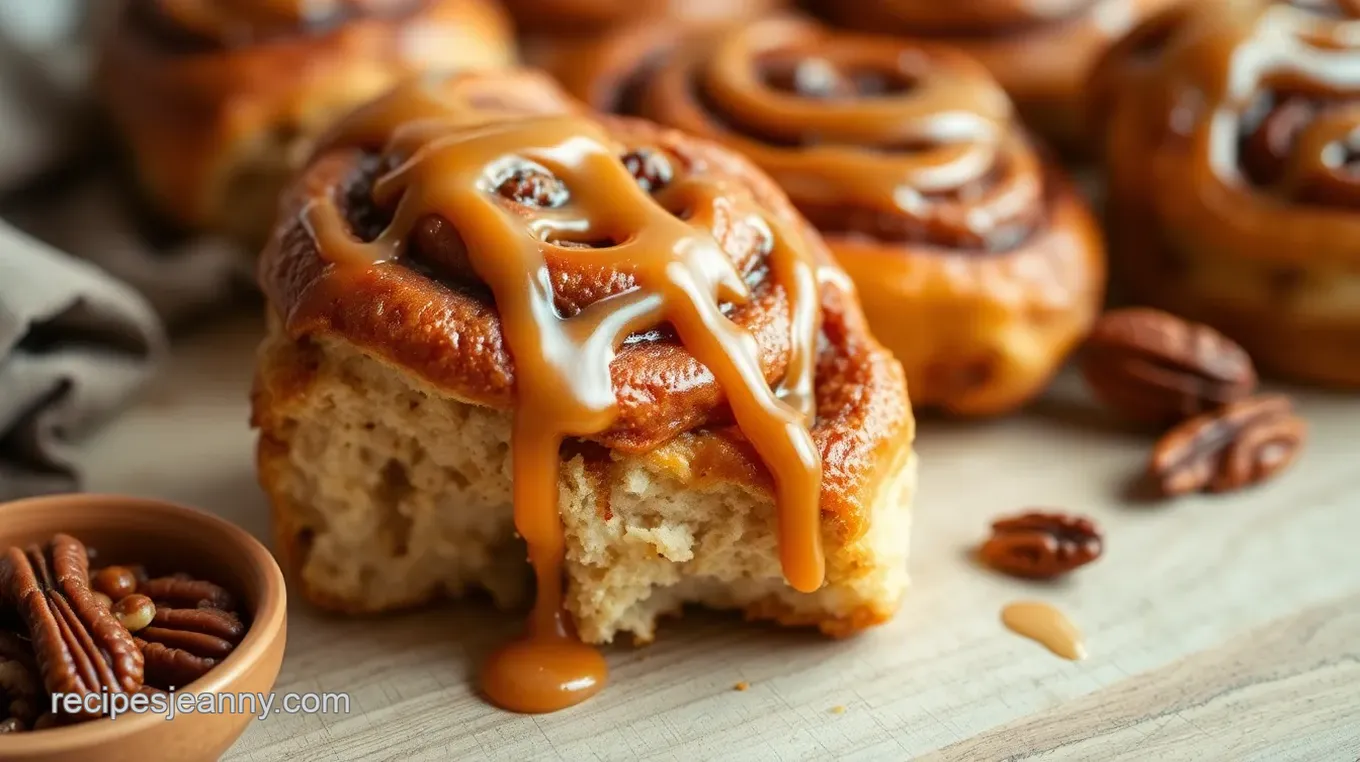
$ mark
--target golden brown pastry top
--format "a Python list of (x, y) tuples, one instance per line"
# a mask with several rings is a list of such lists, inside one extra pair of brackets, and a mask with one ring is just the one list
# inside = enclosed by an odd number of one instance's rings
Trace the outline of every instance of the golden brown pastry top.
[(1006, 94), (977, 62), (947, 46), (833, 31), (798, 17), (768, 19), (719, 33), (699, 33), (679, 42), (654, 30), (647, 38), (620, 36), (615, 50), (602, 49), (597, 58), (585, 61), (574, 87), (597, 107), (642, 116), (690, 133), (718, 140), (748, 156), (777, 181), (814, 225), (829, 236), (867, 236), (887, 242), (932, 244), (943, 248), (980, 251), (1007, 249), (1018, 245), (1044, 219), (1045, 179), (1041, 161), (1016, 123)]
[[(866, 331), (852, 292), (819, 241), (771, 182), (739, 157), (710, 144), (638, 120), (588, 116), (534, 73), (502, 73), (410, 84), (358, 113), (328, 140), (285, 201), (280, 226), (261, 262), (261, 286), (294, 337), (339, 336), (408, 370), (459, 399), (506, 409), (523, 408), (522, 382), (582, 401), (574, 434), (623, 451), (645, 452), (690, 430), (738, 423), (750, 444), (770, 462), (748, 419), (754, 398), (767, 413), (781, 407), (813, 413), (812, 442), (825, 460), (821, 507), (854, 525), (864, 504), (859, 494), (877, 449), (910, 429), (900, 372)], [(587, 335), (612, 345), (612, 360), (595, 368)], [(505, 290), (527, 277), (538, 297)], [(551, 297), (552, 315), (533, 312), (534, 298)], [(557, 353), (556, 368), (522, 359)], [(482, 250), (504, 251), (492, 273)], [(612, 399), (588, 400), (591, 388), (612, 390)], [(732, 353), (733, 341), (754, 351)], [(503, 266), (528, 276), (509, 278)]]
[(1100, 122), (1112, 137), (1107, 152), (1129, 151), (1125, 136), (1132, 135), (1153, 149), (1140, 172), (1164, 188), (1151, 199), (1174, 229), (1187, 231), (1199, 242), (1255, 258), (1303, 258), (1312, 263), (1360, 263), (1360, 107), (1360, 3), (1343, 0), (1298, 0), (1274, 3), (1263, 0), (1208, 2), (1151, 21), (1104, 60), (1096, 75)]
[(282, 167), (291, 153), (338, 114), (383, 92), (401, 79), (422, 72), (505, 66), (515, 57), (509, 20), (492, 0), (132, 0), (121, 4), (103, 44), (97, 74), (99, 93), (112, 121), (131, 150), (142, 185), (168, 220), (184, 228), (222, 231), (232, 225), (233, 181), (251, 179), (270, 167), (239, 165), (265, 154)]

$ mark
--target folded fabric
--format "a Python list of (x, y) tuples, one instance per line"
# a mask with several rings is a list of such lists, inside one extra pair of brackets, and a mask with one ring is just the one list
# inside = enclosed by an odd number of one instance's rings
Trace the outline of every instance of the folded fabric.
[(165, 349), (163, 333), (152, 309), (136, 292), (93, 267), (42, 244), (0, 222), (0, 500), (74, 489), (79, 477), (69, 458), (72, 442), (124, 402), (149, 375)]
[(171, 242), (153, 241), (137, 221), (137, 216), (125, 195), (128, 191), (109, 169), (84, 171), (79, 177), (64, 180), (57, 189), (46, 189), (41, 198), (3, 210), (11, 223), (56, 248), (93, 263), (141, 293), (165, 322), (174, 325), (230, 302), (252, 278), (249, 262), (238, 246), (223, 239), (207, 236), (186, 237)]

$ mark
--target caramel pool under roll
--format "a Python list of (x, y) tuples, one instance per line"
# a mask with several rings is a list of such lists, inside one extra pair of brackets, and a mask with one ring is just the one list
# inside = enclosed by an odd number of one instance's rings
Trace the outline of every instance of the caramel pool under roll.
[(100, 97), (131, 157), (129, 162), (149, 206), (162, 223), (181, 232), (226, 234), (255, 251), (266, 239), (281, 189), (310, 138), (337, 116), (384, 91), (405, 77), (427, 72), (508, 66), (514, 59), (509, 21), (493, 0), (128, 0), (120, 3), (106, 40), (102, 41), (97, 75)]
[(1274, 375), (1337, 387), (1360, 388), (1360, 172), (1356, 172), (1360, 143), (1360, 8), (1349, 2), (1236, 0), (1207, 2), (1148, 24), (1102, 63), (1097, 76), (1109, 177), (1109, 218), (1116, 273), (1135, 299), (1214, 326), (1241, 344), (1264, 371)]
[(813, 231), (771, 182), (743, 160), (713, 145), (637, 120), (592, 116), (533, 73), (509, 72), (408, 84), (355, 113), (334, 130), (291, 191), (259, 273), (272, 310), (253, 401), (262, 481), (274, 504), (276, 529), (309, 599), (338, 610), (368, 612), (412, 605), (478, 585), (510, 601), (526, 550), (537, 586), (526, 635), (489, 660), (482, 687), (497, 704), (519, 711), (550, 711), (586, 698), (604, 682), (604, 661), (583, 643), (610, 642), (619, 632), (650, 640), (658, 617), (692, 601), (843, 635), (887, 619), (904, 591), (909, 497), (914, 481), (912, 420), (900, 368), (866, 331), (852, 292)]
[(1092, 323), (1104, 297), (1104, 249), (1091, 214), (1060, 169), (1044, 157), (1017, 122), (1005, 93), (976, 61), (948, 46), (837, 32), (800, 17), (781, 17), (720, 31), (696, 32), (680, 38), (643, 25), (621, 32), (563, 81), (596, 108), (639, 116), (726, 144), (769, 172), (824, 237), (840, 263), (855, 281), (874, 334), (904, 363), (914, 404), (972, 416), (1009, 412), (1039, 393)]

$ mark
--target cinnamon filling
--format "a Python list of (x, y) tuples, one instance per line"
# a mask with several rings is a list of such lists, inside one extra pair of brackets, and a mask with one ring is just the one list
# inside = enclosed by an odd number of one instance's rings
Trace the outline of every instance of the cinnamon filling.
[[(418, 263), (448, 279), (482, 283), (490, 292), (514, 366), (515, 400), (511, 439), (515, 527), (526, 542), (537, 582), (536, 602), (524, 636), (493, 655), (483, 668), (482, 689), (495, 704), (518, 712), (546, 712), (568, 707), (595, 694), (607, 679), (602, 655), (578, 640), (563, 606), (566, 543), (558, 506), (560, 453), (575, 437), (588, 438), (614, 426), (619, 410), (609, 367), (617, 350), (634, 336), (668, 331), (716, 377), (737, 424), (774, 476), (781, 563), (788, 584), (805, 593), (818, 589), (825, 575), (820, 530), (821, 457), (808, 430), (814, 414), (813, 376), (820, 315), (816, 266), (798, 235), (765, 214), (738, 220), (763, 235), (744, 257), (726, 252), (715, 231), (734, 226), (731, 181), (691, 173), (674, 157), (651, 147), (620, 145), (603, 126), (582, 117), (557, 115), (497, 119), (471, 109), (438, 109), (414, 87), (386, 99), (343, 128), (332, 147), (361, 146), (384, 134), (387, 170), (374, 173), (368, 203), (385, 210), (386, 224), (374, 235), (356, 229), (354, 188), (307, 208), (304, 223), (332, 268), (362, 272), (383, 262)], [(752, 335), (728, 318), (727, 307), (756, 298), (745, 278), (763, 265), (787, 294), (791, 325), (787, 371), (775, 389), (767, 382)], [(681, 219), (669, 209), (687, 209), (689, 219)]]
[(625, 102), (634, 114), (727, 143), (753, 159), (780, 183), (800, 210), (823, 232), (869, 237), (893, 243), (921, 243), (965, 251), (1000, 251), (1016, 246), (1041, 225), (1048, 207), (1040, 161), (1014, 124), (1007, 97), (976, 64), (945, 49), (893, 40), (831, 33), (809, 22), (778, 17), (728, 32), (714, 39), (699, 38), (654, 66), (647, 89), (631, 88)]

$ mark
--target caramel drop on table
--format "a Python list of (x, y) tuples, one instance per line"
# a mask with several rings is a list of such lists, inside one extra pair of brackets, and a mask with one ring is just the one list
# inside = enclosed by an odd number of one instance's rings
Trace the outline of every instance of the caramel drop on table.
[(1038, 602), (1018, 602), (1007, 605), (1002, 612), (1002, 621), (1013, 632), (1038, 642), (1055, 654), (1070, 660), (1080, 660), (1088, 656), (1081, 633), (1062, 612), (1047, 604)]

